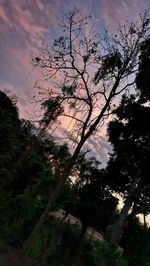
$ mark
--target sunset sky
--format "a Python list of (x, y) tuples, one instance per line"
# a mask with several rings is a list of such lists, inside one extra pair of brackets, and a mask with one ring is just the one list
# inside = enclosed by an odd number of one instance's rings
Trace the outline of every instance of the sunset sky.
[[(33, 86), (38, 74), (33, 71), (31, 62), (33, 57), (38, 54), (38, 50), (41, 46), (43, 40), (47, 40), (54, 38), (57, 33), (57, 18), (75, 6), (87, 13), (92, 15), (97, 27), (99, 31), (106, 27), (111, 30), (116, 28), (119, 23), (124, 23), (127, 19), (132, 20), (136, 19), (141, 12), (149, 7), (150, 0), (85, 0), (9, 0), (0, 0), (0, 81), (0, 89), (4, 90), (5, 89), (9, 90), (17, 95), (19, 108), (22, 116), (28, 118), (32, 111), (30, 103), (30, 96), (33, 95)], [(95, 149), (95, 153), (98, 153), (100, 145), (103, 150), (100, 160), (105, 161), (107, 152), (109, 150), (109, 146), (103, 137), (100, 137), (98, 145), (94, 145), (94, 141), (92, 145)]]

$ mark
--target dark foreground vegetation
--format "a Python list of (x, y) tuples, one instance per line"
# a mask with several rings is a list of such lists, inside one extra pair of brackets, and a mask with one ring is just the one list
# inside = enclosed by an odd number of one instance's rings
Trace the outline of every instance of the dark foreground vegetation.
[[(0, 260), (1, 266), (41, 266), (85, 266), (138, 266), (150, 266), (150, 229), (145, 220), (150, 211), (150, 122), (150, 40), (149, 31), (150, 21), (147, 13), (141, 16), (140, 24), (133, 23), (120, 28), (119, 36), (108, 38), (107, 33), (103, 39), (93, 35), (92, 29), (87, 36), (85, 28), (90, 17), (84, 16), (75, 8), (60, 21), (66, 35), (58, 38), (54, 42), (51, 55), (49, 51), (43, 50), (43, 55), (34, 59), (34, 64), (46, 70), (50, 76), (50, 81), (56, 75), (54, 89), (50, 88), (42, 101), (44, 115), (37, 128), (31, 122), (20, 119), (16, 103), (2, 91), (0, 91)], [(111, 114), (112, 119), (107, 126), (108, 139), (113, 148), (105, 169), (101, 168), (95, 158), (87, 159), (86, 154), (82, 148), (85, 142), (97, 132)], [(56, 143), (50, 133), (53, 124), (57, 122), (60, 116), (68, 117), (75, 125), (70, 140), (77, 145), (72, 154), (66, 143)], [(103, 243), (88, 236), (86, 232), (89, 226), (103, 235)], [(80, 224), (74, 225), (64, 222), (68, 214), (71, 214), (80, 220)], [(50, 211), (56, 211), (60, 209), (64, 209), (64, 218), (58, 219), (50, 215)], [(118, 203), (117, 194), (123, 198), (123, 205), (121, 211), (118, 210)], [(137, 217), (138, 213), (143, 216), (144, 224), (141, 224)], [(61, 80), (56, 81), (58, 72), (61, 72)], [(122, 247), (124, 253), (120, 253), (118, 247)], [(95, 72), (91, 73), (93, 64)]]

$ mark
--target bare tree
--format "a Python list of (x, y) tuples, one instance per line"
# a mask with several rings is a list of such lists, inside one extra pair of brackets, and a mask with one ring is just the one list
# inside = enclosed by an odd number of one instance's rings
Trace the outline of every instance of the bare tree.
[(43, 212), (24, 245), (22, 252), (23, 261), (27, 257), (33, 241), (34, 236), (36, 235), (47, 217), (49, 211), (54, 203), (71, 171), (82, 148), (85, 143), (103, 124), (105, 119), (111, 114), (115, 104), (117, 103), (117, 97), (124, 92), (128, 91), (133, 88), (138, 67), (138, 57), (141, 43), (148, 35), (150, 22), (147, 13), (140, 17), (140, 21), (129, 25), (120, 26), (116, 35), (109, 36), (107, 31), (103, 34), (96, 34), (92, 20), (92, 18), (81, 13), (78, 9), (74, 8), (72, 11), (65, 15), (59, 22), (60, 26), (63, 31), (63, 35), (54, 40), (53, 46), (49, 49), (48, 47), (43, 47), (41, 55), (34, 59), (34, 64), (45, 71), (48, 86), (44, 88), (39, 86), (40, 93), (44, 98), (42, 105), (45, 111), (42, 122), (47, 127), (51, 122), (61, 121), (61, 117), (67, 117), (72, 126), (72, 141), (76, 144), (71, 158), (67, 163), (60, 175), (60, 179), (55, 189), (51, 194)]

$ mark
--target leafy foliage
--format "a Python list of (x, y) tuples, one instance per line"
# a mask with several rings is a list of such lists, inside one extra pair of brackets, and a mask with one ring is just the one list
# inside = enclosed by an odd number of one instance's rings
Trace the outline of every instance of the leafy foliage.
[(142, 226), (137, 218), (133, 218), (131, 219), (130, 219), (128, 224), (125, 229), (123, 237), (121, 243), (124, 249), (124, 257), (127, 259), (128, 263), (129, 266), (131, 265), (148, 266), (150, 262), (150, 251), (149, 247), (150, 233), (149, 229), (147, 230), (145, 230), (143, 226)]

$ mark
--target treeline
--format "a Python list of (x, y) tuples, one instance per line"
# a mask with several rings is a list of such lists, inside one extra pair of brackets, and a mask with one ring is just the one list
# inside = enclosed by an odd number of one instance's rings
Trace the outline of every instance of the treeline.
[[(63, 171), (65, 163), (71, 156), (66, 144), (62, 145), (56, 144), (46, 133), (42, 133), (28, 121), (19, 119), (18, 110), (15, 104), (4, 92), (0, 91), (0, 106), (1, 110), (0, 115), (1, 127), (0, 125), (1, 145), (0, 155), (1, 159), (1, 186), (0, 195), (1, 199), (0, 207), (1, 211), (0, 222), (0, 228), (1, 236), (0, 240), (1, 250), (13, 247), (20, 249), (33, 227), (36, 221), (42, 212), (45, 205), (48, 199), (49, 194), (55, 187), (59, 179), (60, 171)], [(72, 176), (77, 178), (73, 184), (71, 177), (66, 182), (62, 192), (58, 198), (53, 209), (56, 210), (63, 209), (66, 215), (70, 213), (81, 220), (81, 232), (77, 229), (76, 234), (72, 232), (75, 228), (70, 228), (72, 234), (73, 247), (74, 252), (86, 231), (88, 226), (92, 226), (94, 229), (104, 233), (108, 224), (113, 222), (117, 214), (117, 204), (118, 200), (114, 197), (106, 186), (103, 174), (103, 170), (98, 170), (98, 163), (94, 158), (90, 160), (86, 160), (82, 152), (72, 170)], [(51, 236), (54, 240), (58, 233), (58, 227), (61, 233), (63, 225), (56, 227), (57, 222), (54, 223), (52, 218), (47, 217), (49, 224), (55, 228), (49, 230), (45, 224), (42, 230), (47, 230), (46, 242), (45, 244), (49, 243)], [(68, 245), (68, 249), (71, 244), (68, 239), (68, 244), (65, 239), (62, 245)], [(35, 243), (35, 249), (38, 248)], [(68, 232), (68, 238), (70, 233)], [(43, 256), (45, 255), (43, 250)]]
[[(30, 254), (33, 265), (61, 265), (62, 261), (67, 265), (100, 265), (101, 258), (109, 255), (112, 265), (148, 265), (150, 261), (149, 252), (149, 247), (150, 233), (147, 224), (142, 225), (136, 217), (137, 214), (149, 215), (149, 188), (148, 177), (149, 159), (148, 154), (149, 132), (149, 124), (145, 122), (145, 117), (149, 122), (150, 112), (150, 108), (146, 106), (142, 106), (140, 102), (132, 96), (128, 99), (123, 97), (120, 105), (115, 111), (116, 116), (115, 120), (109, 123), (108, 131), (110, 140), (114, 148), (106, 169), (99, 169), (99, 163), (94, 158), (87, 160), (81, 152), (72, 170), (72, 176), (77, 178), (73, 183), (71, 177), (67, 179), (62, 191), (52, 209), (55, 211), (63, 208), (65, 217), (69, 213), (80, 219), (82, 227), (68, 225), (49, 216), (40, 231), (33, 244)], [(1, 165), (0, 206), (1, 213), (0, 220), (0, 239), (1, 253), (7, 257), (7, 252), (13, 248), (19, 251), (35, 224), (38, 218), (41, 214), (48, 199), (49, 194), (55, 187), (59, 180), (60, 172), (63, 171), (66, 162), (70, 159), (71, 155), (66, 144), (58, 145), (51, 139), (49, 135), (32, 125), (31, 122), (19, 119), (18, 110), (15, 103), (2, 90), (0, 93), (0, 132), (1, 138), (0, 161)], [(134, 195), (131, 199), (133, 205), (131, 213), (129, 215), (129, 207), (122, 226), (122, 236), (119, 243), (124, 250), (124, 257), (126, 262), (113, 252), (113, 248), (107, 250), (105, 243), (98, 243), (84, 238), (86, 231), (89, 225), (104, 236), (104, 239), (109, 239), (110, 228), (117, 225), (119, 220), (122, 215), (117, 208), (118, 202), (117, 198), (112, 194), (113, 191), (123, 196), (125, 201), (130, 195), (129, 187), (136, 170), (135, 166), (139, 159), (142, 160), (142, 169), (143, 173), (139, 181), (140, 185), (140, 189), (136, 188)], [(58, 259), (57, 252), (61, 252)]]

